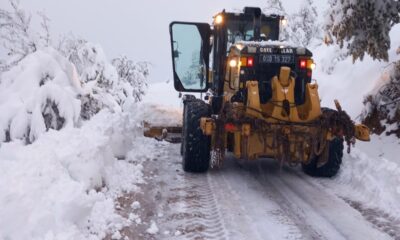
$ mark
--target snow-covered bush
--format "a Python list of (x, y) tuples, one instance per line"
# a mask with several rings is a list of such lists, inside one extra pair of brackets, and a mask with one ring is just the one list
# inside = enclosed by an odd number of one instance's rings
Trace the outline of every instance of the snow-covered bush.
[(393, 63), (386, 72), (382, 75), (380, 80), (374, 91), (365, 98), (364, 103), (366, 107), (362, 115), (363, 122), (369, 126), (375, 134), (380, 134), (386, 131), (386, 135), (395, 134), (400, 138), (400, 60), (399, 62)]
[(85, 94), (81, 96), (82, 108), (81, 117), (84, 119), (88, 119), (105, 107), (106, 107), (115, 111), (120, 111), (119, 105), (122, 100), (118, 92), (119, 79), (115, 68), (108, 62), (102, 49), (99, 45), (93, 44), (81, 39), (69, 38), (60, 47), (62, 54), (72, 63), (76, 66), (77, 71), (85, 89)]
[(27, 142), (31, 142), (36, 139), (44, 132), (50, 129), (58, 130), (65, 126), (74, 126), (78, 123), (81, 107), (77, 96), (82, 93), (81, 85), (75, 69), (74, 65), (69, 62), (56, 51), (50, 48), (45, 49), (36, 51), (25, 58), (16, 66), (2, 75), (2, 81), (0, 85), (0, 142), (16, 139), (23, 139)]
[(136, 103), (137, 102), (141, 101), (143, 97), (146, 92), (147, 87), (148, 87), (146, 79), (149, 74), (149, 67), (147, 62), (141, 62), (135, 63), (131, 60), (130, 60), (125, 56), (121, 56), (123, 57), (116, 58), (112, 60), (112, 63), (117, 70), (118, 75), (122, 82), (125, 82), (130, 84), (133, 89), (129, 92), (123, 93), (127, 95), (132, 94), (133, 97)]
[(327, 42), (335, 42), (339, 44), (341, 48), (345, 47), (352, 56), (354, 61), (358, 59), (363, 60), (365, 53), (369, 54), (373, 59), (388, 60), (388, 53), (391, 43), (389, 32), (394, 24), (399, 23), (400, 19), (399, 13), (400, 7), (400, 2), (396, 0), (330, 0), (330, 13), (325, 28), (327, 35)]
[(63, 40), (58, 49), (75, 65), (85, 90), (85, 94), (80, 97), (82, 102), (82, 107), (81, 118), (88, 119), (99, 111), (104, 108), (108, 108), (114, 111), (121, 111), (123, 105), (127, 102), (137, 102), (141, 100), (147, 86), (146, 81), (149, 71), (146, 63), (134, 63), (125, 57), (114, 59), (111, 64), (107, 59), (101, 46), (83, 40), (69, 37)]
[(60, 52), (51, 48), (44, 48), (28, 55), (8, 71), (3, 73), (0, 85), (0, 127), (0, 142), (18, 139), (23, 139), (28, 143), (36, 139), (44, 132), (50, 129), (58, 130), (66, 126), (76, 126), (81, 119), (88, 120), (102, 109), (107, 108), (114, 112), (122, 112), (124, 104), (137, 102), (141, 100), (147, 86), (146, 81), (149, 71), (146, 63), (134, 63), (126, 58), (115, 59), (112, 63), (108, 62), (101, 47), (82, 40), (72, 40), (67, 44), (63, 45), (64, 50)]

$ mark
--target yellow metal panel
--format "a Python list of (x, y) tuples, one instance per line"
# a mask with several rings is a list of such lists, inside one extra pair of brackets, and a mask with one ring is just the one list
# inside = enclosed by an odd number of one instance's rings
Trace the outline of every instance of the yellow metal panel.
[(247, 81), (246, 85), (248, 92), (247, 99), (247, 103), (246, 114), (250, 116), (258, 118), (262, 118), (260, 100), (258, 84), (258, 81)]
[(242, 135), (245, 136), (250, 136), (251, 132), (251, 125), (249, 124), (243, 124), (242, 127)]
[(208, 136), (212, 135), (215, 128), (213, 119), (209, 118), (201, 118), (200, 121), (200, 128), (202, 129), (203, 133), (203, 134)]
[(241, 158), (241, 133), (237, 132), (235, 132), (234, 135), (234, 154), (236, 158)]
[[(295, 79), (291, 77), (287, 78), (290, 72), (290, 68), (282, 67), (280, 77), (279, 79), (276, 75), (272, 80), (272, 99), (270, 103), (264, 104), (261, 106), (264, 112), (268, 115), (272, 116), (272, 119), (267, 119), (267, 121), (274, 122), (276, 119), (293, 122), (308, 122), (316, 119), (321, 116), (320, 99), (318, 93), (318, 84), (307, 84), (305, 98), (306, 100), (304, 104), (299, 106), (295, 106), (295, 102), (294, 98), (295, 92)], [(290, 106), (290, 115), (287, 114), (283, 107), (283, 103), (285, 100), (289, 102)]]
[(280, 84), (284, 87), (288, 87), (291, 82), (290, 79), (290, 75), (291, 69), (288, 67), (281, 67), (279, 76), (279, 80)]
[(302, 105), (297, 107), (301, 120), (306, 121), (311, 121), (316, 119), (320, 117), (322, 113), (321, 111), (319, 94), (318, 93), (318, 86), (315, 82), (314, 84), (307, 84), (306, 86), (305, 103)]

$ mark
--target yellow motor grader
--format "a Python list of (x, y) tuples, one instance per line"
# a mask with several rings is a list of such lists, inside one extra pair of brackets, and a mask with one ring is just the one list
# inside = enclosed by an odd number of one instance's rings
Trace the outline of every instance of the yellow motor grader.
[[(274, 15), (264, 15), (259, 8), (246, 7), (242, 13), (230, 13), (223, 11), (215, 16), (212, 26), (206, 23), (172, 22), (170, 28), (174, 81), (175, 89), (180, 92), (202, 93), (200, 99), (192, 95), (183, 95), (184, 103), (181, 152), (184, 170), (190, 172), (206, 172), (210, 167), (217, 168), (222, 166), (226, 152), (231, 152), (238, 159), (255, 160), (259, 158), (275, 158), (282, 164), (295, 165), (302, 164), (304, 171), (311, 176), (331, 177), (337, 173), (342, 161), (344, 142), (350, 147), (356, 140), (369, 141), (369, 129), (362, 125), (356, 125), (341, 108), (339, 102), (335, 101), (337, 110), (321, 108), (317, 82), (312, 82), (312, 71), (315, 66), (311, 53), (307, 48), (291, 46), (279, 41), (280, 29), (286, 20), (282, 16)], [(163, 134), (168, 135), (165, 128)]]

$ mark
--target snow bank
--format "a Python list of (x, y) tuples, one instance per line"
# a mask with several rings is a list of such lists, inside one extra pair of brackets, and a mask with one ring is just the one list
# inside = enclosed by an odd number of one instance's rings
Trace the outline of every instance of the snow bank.
[(8, 72), (2, 74), (2, 79), (0, 85), (0, 142), (15, 139), (25, 139), (31, 141), (35, 140), (49, 128), (58, 129), (67, 126), (75, 126), (78, 121), (81, 109), (80, 102), (76, 97), (83, 92), (74, 66), (54, 50), (49, 48), (35, 52), (28, 56)]
[(335, 179), (321, 180), (323, 184), (327, 185), (331, 189), (338, 195), (346, 199), (362, 202), (364, 206), (375, 209), (379, 209), (398, 219), (400, 215), (400, 205), (397, 203), (400, 198), (400, 163), (398, 160), (400, 141), (394, 136), (386, 137), (381, 137), (373, 135), (370, 143), (358, 143), (356, 148), (352, 150), (351, 155), (345, 154), (343, 164), (338, 176)]
[[(128, 221), (115, 213), (113, 199), (124, 191), (139, 191), (138, 184), (143, 182), (142, 173), (142, 159), (152, 158), (152, 139), (142, 139), (141, 119), (134, 117), (140, 110), (132, 106), (131, 114), (112, 114), (108, 111), (102, 111), (80, 128), (66, 128), (60, 131), (49, 131), (31, 145), (26, 146), (21, 142), (16, 141), (3, 144), (0, 149), (0, 225), (0, 239), (103, 239), (107, 233), (114, 232), (124, 226)], [(121, 141), (125, 143), (126, 161), (120, 161), (115, 158), (114, 144), (121, 146)]]

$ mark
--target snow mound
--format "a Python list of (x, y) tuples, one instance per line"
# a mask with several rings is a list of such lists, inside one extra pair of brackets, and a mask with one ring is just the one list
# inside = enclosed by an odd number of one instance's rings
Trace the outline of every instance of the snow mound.
[[(124, 113), (114, 114), (107, 110), (102, 111), (96, 115), (89, 121), (85, 122), (81, 128), (65, 128), (60, 131), (50, 130), (31, 145), (25, 145), (20, 141), (15, 141), (3, 144), (0, 149), (0, 224), (0, 239), (103, 239), (109, 234), (117, 231), (128, 224), (128, 220), (117, 214), (115, 208), (114, 199), (123, 192), (139, 191), (138, 184), (143, 183), (142, 168), (142, 162), (153, 157), (153, 148), (152, 139), (144, 139), (140, 122), (137, 112), (142, 111), (133, 107), (131, 113)], [(114, 144), (119, 145), (121, 141), (125, 143), (126, 160), (119, 160), (115, 159)]]
[(8, 72), (3, 74), (0, 84), (0, 126), (0, 142), (8, 141), (16, 139), (24, 139), (31, 142), (35, 140), (48, 129), (54, 129), (58, 130), (67, 126), (75, 126), (78, 122), (81, 109), (80, 101), (76, 98), (83, 92), (80, 83), (75, 67), (67, 60), (56, 51), (50, 48), (46, 48), (38, 51), (28, 56)]
[(320, 180), (324, 185), (333, 190), (336, 194), (345, 199), (350, 199), (362, 202), (367, 207), (374, 209), (378, 209), (398, 219), (400, 215), (400, 207), (398, 203), (400, 196), (400, 162), (398, 162), (398, 149), (400, 142), (395, 136), (390, 136), (380, 137), (374, 134), (371, 138), (371, 142), (357, 143), (357, 147), (352, 150), (351, 154), (344, 154), (343, 164), (338, 176), (332, 179)]

